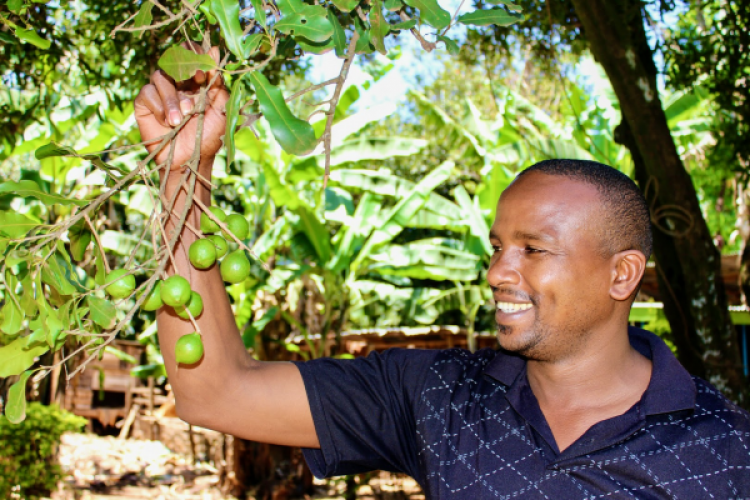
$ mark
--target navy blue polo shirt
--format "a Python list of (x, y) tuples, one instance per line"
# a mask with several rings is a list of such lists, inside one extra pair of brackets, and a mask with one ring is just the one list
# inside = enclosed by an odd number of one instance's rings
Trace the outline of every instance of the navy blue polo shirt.
[(750, 498), (750, 415), (731, 402), (707, 382), (690, 376), (658, 337), (646, 331), (630, 328), (630, 344), (653, 362), (652, 378), (641, 400), (623, 415), (597, 423), (561, 454), (526, 378), (526, 362), (522, 358), (486, 348), (473, 354), (464, 350), (413, 350), (395, 349), (352, 360), (323, 359), (297, 364), (303, 378), (321, 448), (305, 450), (305, 456), (315, 476), (322, 477), (357, 473), (378, 469), (407, 473), (416, 479), (429, 499), (539, 498), (554, 499), (589, 498), (630, 498), (727, 499)]

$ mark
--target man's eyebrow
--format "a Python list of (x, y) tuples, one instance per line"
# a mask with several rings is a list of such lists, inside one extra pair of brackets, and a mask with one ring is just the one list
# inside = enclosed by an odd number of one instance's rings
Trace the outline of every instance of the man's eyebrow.
[[(543, 233), (535, 233), (520, 231), (515, 231), (513, 234), (513, 238), (518, 240), (539, 241), (551, 241), (555, 240), (555, 236), (553, 234)], [(492, 229), (489, 234), (490, 239), (500, 240), (501, 239), (497, 233)]]
[(513, 234), (514, 239), (526, 240), (535, 241), (552, 241), (555, 239), (554, 235), (542, 232), (543, 233), (534, 233), (519, 231), (515, 231)]

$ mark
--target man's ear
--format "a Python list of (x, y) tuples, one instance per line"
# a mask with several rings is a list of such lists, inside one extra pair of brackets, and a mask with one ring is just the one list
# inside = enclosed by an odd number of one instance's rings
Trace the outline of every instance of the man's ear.
[(628, 299), (635, 294), (645, 272), (646, 266), (646, 259), (643, 253), (637, 250), (628, 250), (619, 252), (612, 256), (612, 274), (613, 278), (610, 289), (610, 296), (615, 300), (623, 301)]

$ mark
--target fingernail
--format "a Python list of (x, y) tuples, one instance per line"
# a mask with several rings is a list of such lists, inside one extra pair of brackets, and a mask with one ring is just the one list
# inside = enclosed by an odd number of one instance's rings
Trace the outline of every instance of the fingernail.
[(175, 126), (179, 124), (181, 120), (181, 116), (179, 111), (175, 110), (171, 110), (169, 114), (169, 120), (171, 124), (171, 125)]
[(183, 113), (183, 114), (187, 114), (191, 111), (192, 107), (191, 101), (187, 100), (182, 100), (180, 103), (180, 107)]

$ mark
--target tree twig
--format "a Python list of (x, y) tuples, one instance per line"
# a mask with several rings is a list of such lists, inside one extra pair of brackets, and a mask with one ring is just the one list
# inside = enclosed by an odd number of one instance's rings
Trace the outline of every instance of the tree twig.
[(327, 182), (330, 175), (330, 162), (332, 134), (332, 127), (335, 114), (335, 110), (341, 95), (342, 90), (352, 63), (356, 54), (356, 45), (359, 38), (359, 33), (355, 30), (348, 46), (347, 57), (343, 64), (339, 75), (336, 84), (333, 97), (330, 101), (326, 124), (323, 135), (325, 158), (325, 165), (323, 183), (323, 188), (327, 187)]

